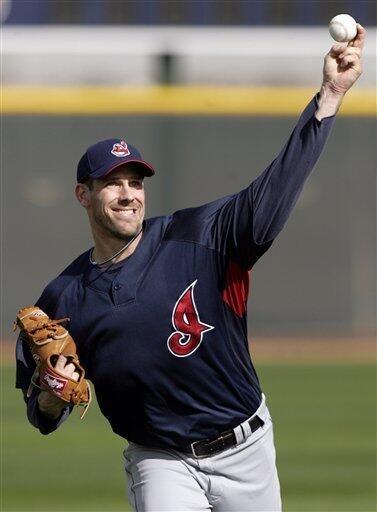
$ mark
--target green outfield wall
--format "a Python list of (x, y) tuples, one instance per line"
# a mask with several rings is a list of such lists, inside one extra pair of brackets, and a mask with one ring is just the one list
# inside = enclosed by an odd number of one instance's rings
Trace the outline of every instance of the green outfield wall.
[[(88, 145), (102, 138), (121, 137), (136, 145), (157, 170), (156, 176), (147, 182), (147, 216), (163, 215), (184, 207), (202, 204), (245, 187), (269, 164), (283, 145), (295, 123), (295, 115), (279, 117), (242, 115), (191, 116), (187, 115), (18, 115), (2, 116), (2, 176), (3, 336), (9, 336), (16, 310), (35, 301), (45, 284), (91, 244), (85, 213), (77, 204), (73, 194), (76, 163)], [(254, 269), (249, 308), (251, 333), (271, 335), (299, 333), (363, 335), (373, 335), (375, 323), (376, 172), (376, 117), (353, 116), (338, 118), (326, 148), (286, 228)]]

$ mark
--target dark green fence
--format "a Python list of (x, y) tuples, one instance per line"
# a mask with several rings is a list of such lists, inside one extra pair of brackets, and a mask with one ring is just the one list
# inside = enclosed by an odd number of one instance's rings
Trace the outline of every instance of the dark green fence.
[[(180, 208), (201, 204), (238, 190), (245, 186), (264, 169), (282, 147), (295, 122), (294, 118), (242, 117), (175, 117), (141, 116), (103, 117), (3, 116), (2, 128), (3, 280), (3, 335), (8, 336), (15, 313), (19, 307), (33, 303), (46, 283), (91, 244), (85, 213), (77, 204), (73, 194), (76, 162), (87, 146), (99, 139), (117, 136), (128, 140), (141, 149), (144, 157), (155, 165), (158, 174), (147, 183), (147, 212), (149, 216), (165, 214)], [(251, 334), (373, 334), (375, 324), (376, 170), (376, 124), (374, 118), (339, 118), (325, 150), (287, 226), (270, 250), (255, 267), (249, 312)]]

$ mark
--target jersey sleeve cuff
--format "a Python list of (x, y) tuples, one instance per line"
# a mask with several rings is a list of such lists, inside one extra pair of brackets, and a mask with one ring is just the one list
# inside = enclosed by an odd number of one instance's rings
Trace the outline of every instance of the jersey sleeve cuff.
[(328, 122), (332, 122), (335, 119), (336, 115), (336, 114), (324, 117), (320, 120), (318, 120), (315, 116), (315, 114), (319, 107), (319, 103), (318, 102), (320, 93), (318, 92), (317, 92), (312, 101), (314, 102), (314, 106), (315, 106), (314, 110), (313, 115), (317, 124), (317, 126), (319, 126)]

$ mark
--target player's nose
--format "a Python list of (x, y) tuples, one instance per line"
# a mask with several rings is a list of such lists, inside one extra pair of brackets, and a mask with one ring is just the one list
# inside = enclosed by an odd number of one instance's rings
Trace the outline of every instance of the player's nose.
[(132, 189), (125, 181), (119, 189), (118, 201), (122, 201), (131, 202), (134, 198)]

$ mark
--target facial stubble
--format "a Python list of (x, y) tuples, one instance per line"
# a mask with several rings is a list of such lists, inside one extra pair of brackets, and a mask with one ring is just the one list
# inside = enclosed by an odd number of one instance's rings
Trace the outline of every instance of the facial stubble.
[(141, 225), (135, 228), (132, 233), (124, 233), (118, 230), (112, 223), (109, 219), (104, 219), (102, 215), (98, 214), (98, 212), (94, 211), (93, 216), (95, 222), (100, 228), (104, 234), (108, 235), (112, 238), (123, 241), (123, 242), (127, 242), (133, 238), (134, 238), (136, 234), (140, 231)]

